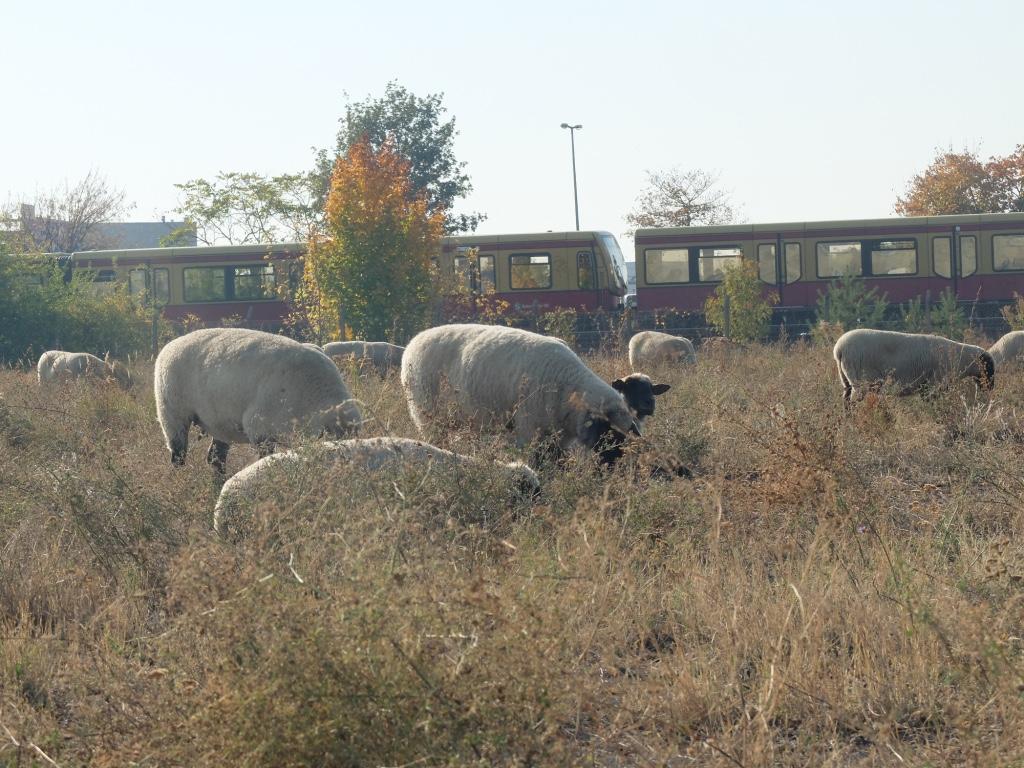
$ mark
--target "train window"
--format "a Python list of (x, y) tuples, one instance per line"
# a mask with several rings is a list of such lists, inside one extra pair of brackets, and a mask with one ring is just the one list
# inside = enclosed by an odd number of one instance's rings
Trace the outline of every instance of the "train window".
[[(932, 243), (934, 271), (937, 275), (947, 278), (951, 277), (950, 237), (936, 237)], [(976, 240), (974, 236), (960, 236), (960, 276), (969, 276), (975, 273), (977, 269)]]
[(796, 282), (800, 278), (802, 270), (801, 261), (801, 243), (787, 243), (784, 245), (785, 263), (785, 280), (786, 284)]
[(233, 298), (237, 300), (256, 300), (274, 298), (275, 294), (275, 277), (273, 265), (268, 264), (234, 267)]
[(993, 240), (993, 266), (996, 271), (1024, 270), (1024, 235), (994, 235)]
[(742, 261), (743, 252), (741, 246), (718, 246), (716, 247), (705, 247), (699, 249), (699, 281), (704, 282), (716, 282), (724, 279), (726, 266), (737, 265)]
[(496, 286), (496, 274), (495, 259), (494, 255), (482, 255), (478, 257), (481, 285), (481, 291), (484, 292), (495, 290)]
[(148, 269), (141, 268), (129, 270), (129, 291), (134, 294), (143, 294), (147, 292), (147, 279), (152, 279), (152, 296), (158, 301), (165, 302), (169, 301), (169, 270), (165, 268), (158, 268)]
[(917, 273), (917, 261), (916, 240), (886, 240), (876, 241), (871, 244), (870, 257), (870, 273), (875, 276), (894, 275), (911, 275)]
[(227, 299), (227, 290), (226, 269), (222, 267), (185, 267), (184, 271), (184, 301), (189, 302), (223, 301)]
[(455, 256), (453, 264), (456, 277), (462, 282), (467, 290), (471, 291), (475, 289), (470, 260), (468, 256)]
[(776, 246), (773, 244), (758, 244), (757, 256), (759, 272), (759, 277), (762, 282), (773, 285), (777, 283), (775, 256)]
[(649, 249), (644, 252), (645, 281), (649, 284), (676, 283), (685, 283), (690, 281), (689, 260), (689, 249)]
[(577, 265), (578, 287), (582, 290), (591, 290), (596, 288), (596, 283), (593, 268), (593, 258), (591, 252), (587, 251), (581, 251), (577, 253)]
[(861, 257), (861, 242), (818, 242), (816, 246), (817, 252), (817, 274), (819, 278), (827, 278), (847, 276), (860, 276), (863, 272)]
[(93, 282), (98, 283), (114, 282), (116, 279), (116, 272), (112, 269), (101, 269), (96, 272), (93, 278)]
[(550, 288), (552, 284), (552, 267), (550, 254), (544, 253), (542, 254), (512, 254), (510, 258), (510, 280), (511, 288), (517, 290), (537, 289)]

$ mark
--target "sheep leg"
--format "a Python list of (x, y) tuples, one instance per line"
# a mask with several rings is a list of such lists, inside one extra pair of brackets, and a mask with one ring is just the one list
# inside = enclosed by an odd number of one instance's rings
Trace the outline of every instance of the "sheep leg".
[(217, 473), (223, 475), (226, 471), (226, 462), (230, 444), (213, 438), (207, 456), (207, 461)]
[(170, 440), (171, 460), (173, 466), (182, 466), (185, 464), (188, 447), (188, 437), (189, 425), (186, 425), (174, 433)]

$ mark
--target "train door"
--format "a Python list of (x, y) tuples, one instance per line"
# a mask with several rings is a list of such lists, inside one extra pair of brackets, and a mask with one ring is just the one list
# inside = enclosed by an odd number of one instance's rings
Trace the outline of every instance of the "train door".
[(771, 234), (763, 234), (756, 238), (756, 254), (759, 276), (762, 282), (775, 288), (778, 293), (780, 306), (786, 306), (786, 287), (800, 279), (801, 273), (801, 241), (786, 239), (782, 233), (776, 233), (773, 238)]
[(577, 305), (589, 309), (589, 303), (592, 297), (594, 302), (593, 309), (602, 307), (600, 283), (607, 280), (607, 276), (602, 274), (604, 270), (599, 269), (593, 249), (579, 249), (575, 251), (576, 267), (576, 287), (580, 292), (580, 301)]

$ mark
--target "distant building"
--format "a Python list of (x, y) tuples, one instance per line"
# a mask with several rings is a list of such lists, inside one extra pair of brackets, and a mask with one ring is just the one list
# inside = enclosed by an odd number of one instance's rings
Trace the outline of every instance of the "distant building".
[(626, 261), (628, 292), (631, 293), (636, 293), (637, 288), (636, 277), (636, 261)]

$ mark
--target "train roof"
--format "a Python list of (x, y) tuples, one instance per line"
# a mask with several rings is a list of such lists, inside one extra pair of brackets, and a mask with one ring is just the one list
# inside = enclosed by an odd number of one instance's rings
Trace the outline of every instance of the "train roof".
[(222, 256), (229, 259), (238, 256), (245, 256), (257, 254), (273, 254), (306, 252), (307, 242), (287, 242), (282, 243), (215, 246), (202, 246), (80, 251), (69, 254), (46, 254), (52, 256), (70, 257), (76, 260), (88, 260), (107, 261), (122, 260), (136, 262), (142, 262), (151, 260), (172, 261), (178, 258), (185, 260), (197, 257), (217, 257)]
[(938, 232), (947, 230), (958, 223), (968, 229), (980, 229), (999, 228), (1006, 225), (1024, 225), (1024, 213), (992, 213), (920, 217), (892, 217), (871, 219), (810, 221), (802, 222), (781, 222), (666, 228), (652, 228), (636, 229), (635, 240), (637, 244), (657, 242), (667, 237), (684, 235), (690, 237), (706, 235), (739, 237), (765, 234), (789, 236), (838, 234), (843, 233), (870, 235), (873, 231), (882, 234), (887, 232), (912, 231)]

